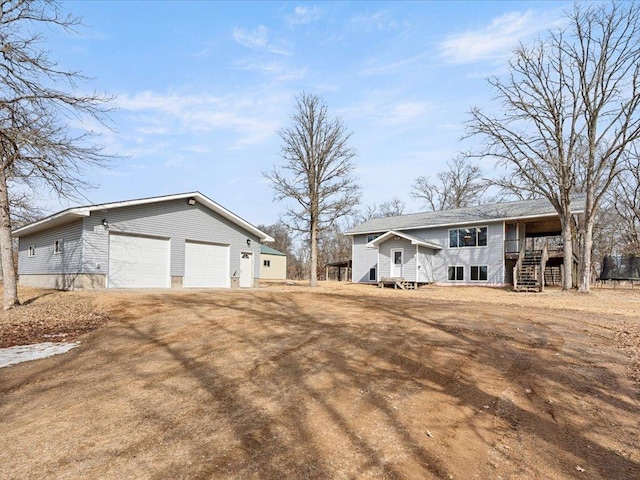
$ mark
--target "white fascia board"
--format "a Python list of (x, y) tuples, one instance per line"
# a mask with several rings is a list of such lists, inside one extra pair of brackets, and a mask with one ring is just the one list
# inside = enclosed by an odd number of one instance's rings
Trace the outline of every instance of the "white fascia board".
[(427, 242), (411, 236), (406, 235), (399, 231), (391, 230), (377, 238), (373, 240), (366, 245), (366, 248), (378, 248), (379, 245), (391, 237), (396, 236), (403, 238), (411, 242), (412, 245), (417, 245), (422, 246), (427, 248), (440, 250), (442, 247), (438, 245)]
[(72, 220), (75, 217), (79, 218), (88, 216), (94, 211), (100, 211), (167, 201), (193, 198), (211, 210), (215, 212), (239, 226), (259, 237), (261, 242), (272, 242), (276, 241), (272, 237), (261, 231), (248, 222), (218, 204), (199, 192), (189, 192), (180, 194), (152, 197), (80, 207), (66, 210), (53, 215), (15, 230), (12, 234), (15, 237), (23, 236), (27, 234), (35, 233)]
[[(500, 222), (511, 222), (519, 220), (527, 220), (539, 218), (556, 217), (558, 213), (549, 213), (547, 214), (537, 214), (528, 216), (506, 217), (508, 218), (479, 219), (471, 221), (461, 222), (454, 222), (439, 224), (422, 225), (407, 227), (399, 227), (394, 231), (400, 231), (449, 227), (466, 226), (491, 223)], [(342, 234), (346, 236), (366, 235), (378, 233), (382, 230), (379, 229), (360, 232), (349, 232)], [(579, 214), (583, 213), (583, 209), (578, 211), (572, 211), (571, 214)]]

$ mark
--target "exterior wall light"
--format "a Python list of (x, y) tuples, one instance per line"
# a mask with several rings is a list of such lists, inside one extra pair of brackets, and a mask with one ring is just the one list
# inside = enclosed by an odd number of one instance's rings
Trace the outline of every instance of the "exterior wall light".
[(247, 246), (250, 247), (251, 245), (251, 239), (248, 238), (246, 241)]
[(102, 222), (101, 222), (104, 227), (108, 227), (109, 225), (107, 219), (103, 219)]
[(187, 200), (188, 205), (192, 206), (195, 205), (196, 201), (195, 198), (192, 197), (188, 198), (188, 202)]

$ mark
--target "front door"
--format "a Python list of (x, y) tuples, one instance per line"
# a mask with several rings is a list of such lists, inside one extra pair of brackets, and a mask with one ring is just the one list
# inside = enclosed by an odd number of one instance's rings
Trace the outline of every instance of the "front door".
[(390, 249), (391, 262), (391, 266), (390, 277), (403, 277), (403, 249)]
[(241, 254), (239, 287), (253, 287), (253, 253), (243, 252)]

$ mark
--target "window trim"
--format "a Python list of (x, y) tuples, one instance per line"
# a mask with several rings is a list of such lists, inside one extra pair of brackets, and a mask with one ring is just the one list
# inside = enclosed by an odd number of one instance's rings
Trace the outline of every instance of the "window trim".
[(31, 258), (35, 257), (36, 250), (36, 246), (34, 245), (29, 245), (28, 250), (28, 257)]
[[(447, 268), (447, 281), (450, 282), (464, 282), (465, 280), (465, 270), (464, 265), (448, 265)], [(455, 270), (455, 275), (457, 278), (458, 269), (462, 269), (462, 278), (460, 279), (456, 278), (452, 279), (449, 278), (449, 270), (452, 268), (456, 269)]]
[(367, 244), (381, 236), (381, 234), (368, 234), (366, 237), (366, 242)]
[(62, 254), (63, 252), (63, 239), (59, 239), (54, 241), (53, 253), (56, 254)]
[[(471, 225), (466, 227), (460, 227), (448, 229), (448, 246), (451, 250), (451, 248), (487, 248), (489, 243), (489, 232), (488, 225)], [(451, 231), (458, 231), (463, 230), (466, 229), (476, 229), (476, 245), (451, 246)], [(486, 229), (486, 245), (478, 245), (478, 241), (480, 229)]]
[[(488, 265), (471, 265), (470, 268), (470, 281), (473, 282), (488, 282)], [(476, 268), (477, 270), (478, 275), (478, 279), (473, 280), (473, 269)], [(485, 274), (486, 278), (485, 279), (481, 279), (481, 274), (480, 276), (481, 270), (483, 267), (485, 270)]]

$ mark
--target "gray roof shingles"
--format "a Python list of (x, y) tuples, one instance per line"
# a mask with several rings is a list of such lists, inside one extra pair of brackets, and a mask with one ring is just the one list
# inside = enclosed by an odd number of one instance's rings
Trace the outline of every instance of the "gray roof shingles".
[[(433, 211), (410, 214), (392, 217), (387, 217), (371, 219), (355, 227), (345, 234), (349, 235), (396, 230), (453, 225), (495, 220), (514, 219), (526, 217), (547, 216), (556, 214), (554, 207), (545, 197), (539, 199), (481, 205), (442, 211)], [(572, 211), (576, 213), (584, 211), (584, 196), (580, 195), (572, 198)]]

